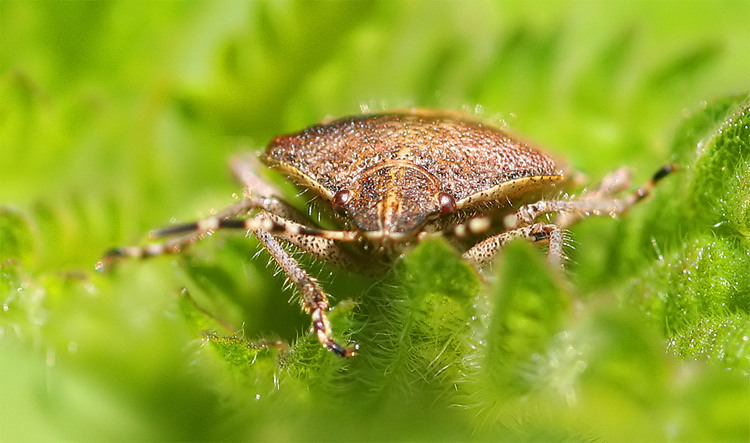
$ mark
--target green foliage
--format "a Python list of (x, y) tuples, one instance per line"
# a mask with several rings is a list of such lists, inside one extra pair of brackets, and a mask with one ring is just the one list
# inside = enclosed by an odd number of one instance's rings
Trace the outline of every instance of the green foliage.
[[(516, 2), (197, 2), (163, 3), (117, 2), (49, 3), (4, 1), (0, 23), (0, 335), (0, 440), (464, 440), (747, 441), (750, 434), (750, 192), (749, 4), (739, 2), (661, 2), (553, 2), (540, 9)], [(632, 166), (635, 187), (666, 162), (678, 167), (648, 198), (619, 220), (592, 217), (570, 231), (566, 272), (549, 269), (540, 247), (513, 241), (490, 268), (478, 273), (442, 238), (422, 242), (381, 275), (365, 277), (302, 260), (332, 296), (331, 320), (338, 339), (360, 344), (359, 357), (343, 360), (321, 349), (295, 299), (255, 241), (231, 233), (216, 235), (179, 256), (124, 262), (111, 273), (97, 274), (92, 266), (109, 246), (142, 242), (141, 234), (172, 219), (192, 220), (229, 204), (236, 188), (226, 170), (227, 159), (238, 151), (258, 149), (274, 135), (295, 130), (327, 117), (357, 113), (362, 105), (374, 110), (406, 106), (467, 109), (548, 146), (595, 180), (619, 166)]]
[(486, 355), (480, 365), (485, 368), (494, 388), (491, 395), (496, 398), (521, 395), (531, 391), (539, 381), (533, 379), (535, 374), (529, 374), (532, 378), (521, 378), (530, 363), (544, 353), (555, 335), (563, 330), (566, 319), (569, 315), (570, 296), (562, 290), (560, 282), (553, 278), (539, 255), (530, 250), (530, 245), (516, 242), (508, 247), (503, 256), (489, 308), (489, 323), (483, 343), (486, 348)]
[[(722, 117), (713, 119), (713, 126), (704, 124), (707, 115), (722, 114), (717, 109), (727, 109), (726, 103), (719, 103), (688, 120), (696, 134), (692, 150), (688, 153), (686, 146), (675, 146), (675, 154), (684, 170), (674, 181), (674, 191), (661, 216), (673, 221), (669, 227), (662, 226), (650, 233), (653, 243), (661, 246), (659, 260), (641, 272), (626, 295), (629, 300), (644, 311), (647, 317), (662, 329), (668, 338), (669, 350), (676, 354), (687, 357), (713, 359), (719, 364), (746, 374), (750, 373), (750, 356), (747, 352), (747, 338), (750, 334), (750, 246), (748, 211), (750, 172), (750, 102), (746, 96), (735, 100)], [(650, 223), (657, 224), (656, 218), (652, 217)]]

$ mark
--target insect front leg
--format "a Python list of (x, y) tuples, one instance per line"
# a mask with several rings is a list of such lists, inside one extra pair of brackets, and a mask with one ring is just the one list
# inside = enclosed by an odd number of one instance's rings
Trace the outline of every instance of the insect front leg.
[(305, 251), (317, 258), (342, 268), (352, 268), (357, 269), (360, 265), (349, 254), (338, 246), (336, 242), (352, 242), (359, 239), (358, 231), (334, 230), (327, 230), (308, 226), (266, 211), (261, 211), (252, 218), (237, 219), (225, 218), (214, 218), (192, 223), (166, 228), (156, 232), (156, 236), (172, 235), (177, 233), (205, 229), (212, 231), (220, 229), (242, 229), (246, 231), (251, 231), (261, 228)]
[(256, 208), (253, 199), (244, 199), (218, 215), (195, 222), (177, 225), (157, 230), (150, 234), (155, 238), (177, 236), (162, 243), (156, 243), (140, 247), (121, 247), (110, 250), (96, 265), (96, 269), (101, 271), (111, 267), (114, 262), (121, 258), (143, 258), (178, 253), (186, 246), (217, 230), (236, 229), (250, 231), (261, 229), (271, 232), (319, 258), (343, 267), (351, 266), (355, 267), (357, 262), (337, 246), (334, 241), (352, 242), (358, 240), (359, 234), (355, 231), (326, 230), (300, 224), (268, 212), (262, 211), (250, 218), (231, 217), (231, 214), (239, 215)]
[(281, 245), (272, 234), (263, 229), (256, 229), (252, 232), (299, 290), (301, 294), (303, 309), (311, 316), (312, 326), (318, 340), (324, 348), (341, 357), (355, 357), (358, 347), (356, 344), (348, 347), (343, 346), (333, 339), (333, 335), (328, 315), (328, 296), (317, 283)]
[(195, 222), (177, 225), (153, 231), (150, 237), (155, 238), (171, 236), (177, 236), (162, 243), (154, 243), (144, 246), (128, 246), (114, 248), (108, 251), (100, 261), (96, 263), (95, 270), (102, 271), (109, 269), (117, 260), (124, 258), (146, 258), (163, 255), (179, 253), (186, 246), (198, 241), (221, 225), (222, 221), (245, 214), (254, 208), (252, 200), (244, 198), (233, 205), (211, 217)]
[(378, 266), (370, 261), (364, 262), (353, 257), (350, 253), (340, 247), (338, 242), (353, 242), (359, 240), (360, 234), (356, 231), (335, 231), (312, 228), (280, 217), (274, 214), (268, 214), (264, 215), (269, 218), (275, 226), (284, 228), (274, 230), (274, 236), (281, 239), (310, 254), (314, 257), (325, 262), (329, 263), (342, 269), (353, 270), (364, 274), (368, 274), (378, 270)]

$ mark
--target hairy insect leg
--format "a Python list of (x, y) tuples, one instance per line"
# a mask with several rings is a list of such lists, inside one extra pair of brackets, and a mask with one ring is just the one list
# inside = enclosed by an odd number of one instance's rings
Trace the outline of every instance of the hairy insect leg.
[(211, 232), (221, 229), (243, 229), (248, 231), (263, 229), (274, 234), (296, 235), (320, 237), (331, 240), (349, 242), (359, 239), (358, 231), (338, 230), (328, 230), (304, 225), (267, 212), (262, 211), (250, 218), (225, 218), (213, 217), (196, 222), (173, 226), (156, 231), (151, 235), (159, 237), (195, 231), (204, 232)]
[(536, 223), (531, 225), (518, 228), (492, 236), (478, 243), (472, 247), (463, 254), (463, 258), (474, 266), (481, 267), (491, 262), (505, 245), (512, 240), (518, 238), (526, 238), (538, 243), (543, 242), (549, 242), (548, 253), (548, 260), (554, 267), (561, 267), (563, 260), (563, 250), (562, 246), (563, 242), (562, 229), (554, 224)]
[[(659, 181), (675, 170), (674, 165), (668, 165), (659, 169), (648, 182), (622, 199), (616, 199), (611, 197), (626, 189), (630, 179), (627, 170), (623, 169), (618, 170), (606, 177), (596, 189), (583, 195), (577, 200), (543, 200), (520, 207), (518, 211), (506, 217), (505, 224), (509, 230), (488, 238), (477, 244), (464, 253), (464, 258), (472, 264), (480, 266), (492, 261), (505, 244), (515, 238), (528, 238), (535, 242), (549, 242), (548, 259), (551, 264), (557, 267), (562, 266), (564, 256), (563, 249), (563, 230), (584, 216), (591, 214), (605, 214), (614, 215), (624, 212), (636, 203), (649, 195)], [(554, 223), (539, 223), (535, 222), (538, 217), (551, 213), (561, 213)], [(473, 220), (456, 226), (456, 234), (460, 235), (463, 231), (475, 231), (470, 228)], [(483, 222), (478, 226), (484, 226)]]
[(626, 187), (627, 183), (618, 183), (616, 179), (619, 175), (617, 171), (609, 184), (606, 179), (603, 186), (590, 195), (574, 200), (543, 200), (520, 207), (518, 211), (506, 217), (505, 224), (507, 228), (514, 229), (523, 226), (531, 225), (539, 217), (546, 214), (557, 213), (564, 214), (556, 223), (562, 228), (568, 227), (580, 218), (591, 214), (596, 215), (607, 214), (613, 216), (624, 212), (636, 203), (648, 196), (659, 181), (675, 170), (674, 165), (666, 165), (658, 170), (647, 183), (637, 189), (621, 199), (609, 198), (621, 185)]
[(258, 172), (265, 168), (256, 155), (244, 154), (233, 157), (230, 163), (231, 169), (235, 178), (243, 187), (244, 198), (251, 200), (254, 206), (285, 219), (294, 221), (301, 224), (319, 227), (317, 223), (304, 213), (277, 196), (282, 195), (277, 188), (263, 180)]
[(356, 344), (348, 347), (344, 347), (334, 340), (330, 322), (328, 318), (328, 296), (320, 287), (314, 278), (309, 275), (269, 232), (263, 229), (254, 229), (253, 233), (285, 273), (301, 292), (303, 308), (311, 316), (313, 329), (320, 344), (335, 354), (342, 357), (355, 357), (358, 347)]
[[(355, 231), (346, 231), (326, 230), (309, 227), (268, 212), (261, 212), (255, 217), (258, 224), (276, 237), (281, 239), (310, 254), (316, 258), (344, 269), (351, 269), (361, 271), (367, 271), (360, 262), (356, 260), (348, 253), (338, 246), (337, 242), (352, 242), (359, 239), (359, 233)], [(253, 231), (253, 226), (256, 222), (246, 223), (245, 229)]]
[(144, 246), (133, 246), (119, 247), (109, 250), (95, 266), (95, 270), (102, 271), (111, 268), (114, 262), (123, 258), (146, 258), (163, 255), (179, 253), (186, 246), (196, 242), (212, 231), (217, 222), (231, 217), (235, 217), (248, 212), (253, 208), (252, 202), (246, 199), (242, 200), (220, 212), (216, 215), (198, 222), (173, 226), (153, 231), (150, 237), (155, 238), (177, 235), (177, 237), (161, 243), (154, 243)]
[[(353, 231), (333, 231), (321, 229), (300, 211), (276, 196), (277, 190), (260, 178), (256, 172), (260, 165), (257, 157), (244, 155), (233, 158), (231, 162), (232, 171), (239, 182), (244, 186), (242, 198), (236, 203), (214, 215), (202, 220), (160, 228), (151, 232), (151, 238), (176, 237), (161, 243), (156, 243), (141, 247), (121, 247), (110, 250), (96, 265), (96, 269), (103, 270), (111, 266), (119, 258), (145, 258), (161, 255), (178, 253), (186, 246), (196, 242), (217, 229), (244, 229), (250, 231), (262, 226), (275, 235), (312, 254), (316, 257), (345, 268), (357, 268), (357, 261), (335, 244), (336, 241), (353, 241), (358, 239)], [(252, 218), (243, 218), (254, 210), (263, 211)]]
[[(177, 236), (173, 239), (140, 247), (129, 246), (110, 249), (94, 268), (104, 270), (112, 266), (114, 262), (122, 258), (145, 258), (162, 255), (179, 253), (185, 247), (200, 240), (217, 229), (230, 228), (252, 230), (261, 219), (244, 219), (240, 218), (257, 208), (277, 217), (269, 229), (281, 235), (288, 241), (320, 258), (331, 261), (341, 266), (347, 266), (355, 264), (333, 241), (345, 236), (330, 233), (339, 231), (329, 231), (321, 230), (302, 213), (292, 206), (275, 196), (277, 190), (266, 183), (254, 172), (260, 166), (257, 157), (239, 156), (233, 159), (231, 165), (234, 175), (243, 185), (243, 196), (238, 202), (210, 217), (199, 221), (175, 225), (155, 230), (150, 233), (152, 238)], [(315, 227), (309, 228), (306, 223)]]
[(294, 207), (278, 197), (281, 193), (274, 187), (261, 178), (257, 171), (262, 170), (264, 167), (256, 155), (244, 154), (233, 157), (230, 162), (230, 167), (235, 178), (243, 187), (243, 193), (245, 198), (251, 200), (255, 207), (263, 209), (273, 214), (302, 223), (310, 223), (309, 218)]
[(290, 243), (296, 247), (310, 254), (316, 258), (332, 264), (340, 268), (354, 270), (366, 273), (369, 269), (340, 247), (336, 242), (352, 242), (358, 240), (359, 234), (355, 231), (331, 231), (314, 229), (292, 221), (284, 219), (274, 214), (262, 213), (259, 216), (268, 218), (274, 226), (283, 226), (283, 228), (273, 230), (274, 236)]
[[(326, 230), (307, 226), (264, 211), (262, 211), (250, 218), (224, 218), (220, 215), (195, 222), (172, 226), (152, 232), (154, 238), (183, 234), (174, 239), (141, 247), (124, 247), (112, 249), (96, 266), (99, 271), (111, 266), (112, 262), (122, 257), (143, 258), (178, 253), (187, 245), (195, 242), (207, 234), (218, 230), (233, 229), (251, 231), (263, 229), (321, 259), (343, 268), (357, 268), (361, 266), (334, 242), (338, 241), (349, 242), (358, 240), (359, 234), (355, 231)], [(234, 213), (241, 213), (255, 208), (251, 201), (246, 199), (234, 206)]]
[(263, 166), (256, 155), (246, 154), (241, 154), (233, 157), (230, 161), (230, 168), (236, 180), (244, 187), (253, 190), (257, 194), (268, 197), (281, 195), (276, 188), (270, 185), (263, 180), (256, 171), (263, 169)]
[[(585, 191), (575, 200), (582, 201), (605, 201), (614, 199), (616, 195), (627, 190), (631, 182), (631, 171), (627, 168), (621, 168), (616, 170), (604, 177), (599, 185), (594, 189)], [(555, 219), (556, 224), (567, 227), (572, 225), (586, 215), (579, 212), (564, 212), (559, 214)]]

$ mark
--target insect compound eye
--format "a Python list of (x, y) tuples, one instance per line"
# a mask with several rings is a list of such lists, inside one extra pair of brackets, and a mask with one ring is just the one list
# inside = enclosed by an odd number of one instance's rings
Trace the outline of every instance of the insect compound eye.
[(342, 189), (334, 194), (332, 202), (332, 206), (335, 211), (343, 211), (346, 204), (350, 201), (351, 197), (351, 191), (347, 189)]
[(456, 204), (454, 197), (447, 193), (443, 192), (438, 194), (438, 198), (440, 206), (440, 214), (447, 214), (453, 212), (457, 209)]

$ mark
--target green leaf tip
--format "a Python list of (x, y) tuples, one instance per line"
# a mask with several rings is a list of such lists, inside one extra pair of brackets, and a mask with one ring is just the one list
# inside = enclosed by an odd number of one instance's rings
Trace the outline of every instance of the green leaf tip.
[[(411, 392), (418, 386), (440, 384), (440, 380), (455, 380), (459, 375), (460, 361), (468, 351), (470, 345), (466, 339), (473, 314), (473, 305), (481, 284), (477, 272), (460, 257), (453, 248), (441, 239), (429, 239), (420, 244), (403, 258), (395, 263), (392, 269), (379, 284), (365, 294), (357, 309), (361, 326), (354, 336), (361, 345), (358, 365), (366, 366), (368, 381), (378, 391), (388, 386)], [(387, 381), (380, 380), (387, 373)]]
[[(750, 253), (744, 241), (736, 238), (725, 238), (712, 235), (703, 235), (685, 243), (681, 249), (665, 256), (635, 281), (628, 291), (628, 301), (642, 310), (649, 321), (657, 325), (665, 334), (669, 349), (677, 355), (714, 357), (720, 361), (723, 355), (729, 359), (720, 364), (750, 373), (750, 353), (747, 344), (748, 329), (746, 325), (750, 318), (750, 278), (747, 271), (750, 267)], [(722, 325), (723, 331), (718, 332), (706, 325)], [(723, 349), (720, 353), (716, 348), (719, 340)], [(739, 318), (745, 321), (727, 321)]]
[(511, 390), (528, 390), (531, 386), (526, 372), (549, 346), (555, 335), (563, 330), (570, 314), (570, 296), (563, 287), (561, 275), (551, 269), (539, 248), (524, 241), (514, 241), (507, 246), (497, 264), (497, 279), (489, 293), (486, 331), (482, 341), (486, 350), (485, 361), (479, 363), (500, 392)]
[(0, 264), (12, 259), (17, 260), (22, 260), (34, 254), (35, 239), (30, 221), (20, 212), (9, 207), (2, 206), (0, 209)]
[(750, 103), (746, 100), (738, 110), (725, 118), (708, 139), (699, 142), (695, 164), (692, 173), (691, 194), (694, 198), (693, 204), (700, 216), (713, 225), (728, 223), (738, 232), (747, 237), (750, 232), (750, 211), (748, 207), (750, 199)]
[(747, 344), (747, 323), (750, 318), (750, 165), (750, 96), (744, 95), (718, 100), (705, 106), (685, 120), (678, 130), (673, 153), (681, 163), (681, 170), (656, 198), (654, 204), (663, 209), (641, 225), (642, 241), (650, 240), (658, 254), (657, 259), (643, 268), (625, 292), (625, 299), (643, 311), (645, 318), (662, 330), (669, 350), (679, 356), (713, 360), (721, 366), (750, 374), (750, 355)]

